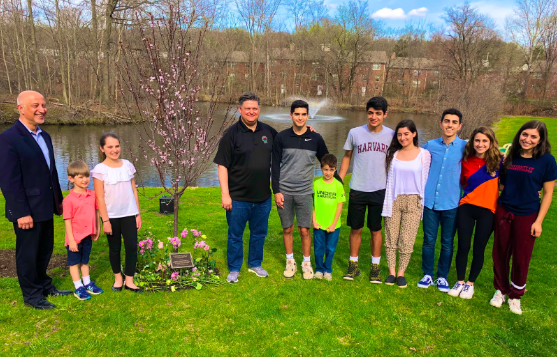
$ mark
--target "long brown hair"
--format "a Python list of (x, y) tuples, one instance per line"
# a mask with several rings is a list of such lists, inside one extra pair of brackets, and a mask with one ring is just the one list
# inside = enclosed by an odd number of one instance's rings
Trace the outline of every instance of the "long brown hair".
[(499, 150), (499, 145), (494, 133), (491, 128), (482, 126), (475, 129), (472, 133), (469, 140), (466, 145), (464, 155), (464, 161), (468, 161), (468, 157), (469, 158), (476, 154), (474, 147), (474, 142), (475, 136), (479, 133), (485, 135), (490, 141), (490, 146), (485, 154), (486, 168), (488, 173), (495, 173), (499, 168), (500, 163), (502, 155)]
[(514, 138), (510, 149), (508, 155), (506, 155), (503, 168), (503, 171), (507, 172), (506, 171), (512, 164), (512, 159), (519, 157), (522, 148), (519, 141), (521, 135), (524, 130), (532, 129), (536, 129), (540, 135), (540, 139), (538, 145), (533, 148), (532, 157), (536, 159), (546, 154), (551, 152), (551, 146), (548, 139), (548, 134), (546, 126), (543, 122), (537, 120), (533, 120), (527, 122), (519, 129)]
[(397, 134), (399, 129), (403, 128), (407, 128), (411, 133), (416, 133), (416, 135), (413, 139), (414, 146), (419, 147), (419, 143), (418, 132), (415, 124), (412, 120), (406, 119), (408, 120), (403, 120), (398, 123), (395, 129), (395, 133), (389, 146), (386, 156), (386, 170), (388, 174), (388, 172), (396, 151), (402, 149), (402, 146), (398, 140)]
[[(118, 136), (115, 133), (111, 132), (105, 132), (101, 137), (99, 141), (100, 147), (102, 148), (104, 147), (106, 143), (106, 139), (109, 137), (113, 138), (119, 141), (120, 141)], [(103, 162), (106, 158), (106, 154), (105, 153), (101, 151)]]

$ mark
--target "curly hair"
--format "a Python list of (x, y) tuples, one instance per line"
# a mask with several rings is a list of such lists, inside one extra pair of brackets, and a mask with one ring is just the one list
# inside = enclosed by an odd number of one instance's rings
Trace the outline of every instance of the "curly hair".
[(490, 141), (490, 145), (489, 149), (485, 152), (486, 168), (489, 173), (494, 173), (498, 170), (501, 161), (502, 155), (499, 150), (499, 145), (494, 133), (491, 128), (482, 126), (475, 129), (472, 133), (469, 140), (466, 145), (463, 157), (464, 161), (468, 161), (468, 158), (472, 157), (476, 152), (474, 148), (474, 139), (477, 134), (482, 134), (486, 136)]

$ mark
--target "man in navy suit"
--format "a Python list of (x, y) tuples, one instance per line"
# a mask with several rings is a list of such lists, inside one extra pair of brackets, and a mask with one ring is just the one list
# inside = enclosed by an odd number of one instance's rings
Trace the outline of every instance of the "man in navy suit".
[(25, 305), (39, 309), (51, 309), (56, 306), (46, 300), (45, 296), (69, 295), (71, 291), (60, 291), (55, 288), (46, 272), (53, 250), (54, 239), (53, 214), (61, 215), (63, 198), (56, 169), (51, 138), (47, 133), (40, 129), (39, 125), (44, 123), (47, 111), (45, 98), (39, 92), (25, 91), (20, 93), (17, 99), (17, 106), (20, 116), (14, 125), (0, 134), (0, 187), (6, 202), (5, 207), (6, 218), (13, 224), (16, 235), (16, 264), (19, 283), (21, 288)]

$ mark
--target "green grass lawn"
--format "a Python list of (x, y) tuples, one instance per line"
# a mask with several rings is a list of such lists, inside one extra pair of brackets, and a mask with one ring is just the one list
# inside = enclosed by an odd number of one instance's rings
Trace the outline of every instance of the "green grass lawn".
[[(348, 228), (343, 226), (333, 266), (333, 281), (303, 281), (300, 273), (290, 281), (282, 277), (285, 260), (281, 228), (275, 207), (271, 213), (263, 265), (270, 273), (270, 278), (262, 279), (248, 273), (244, 262), (239, 283), (171, 293), (134, 294), (127, 291), (116, 293), (109, 290), (114, 278), (109, 265), (107, 241), (101, 237), (93, 246), (91, 278), (106, 292), (82, 303), (72, 296), (49, 299), (58, 306), (52, 311), (37, 311), (24, 307), (16, 278), (0, 278), (0, 355), (186, 355), (190, 356), (229, 355), (279, 356), (310, 355), (350, 356), (355, 355), (474, 355), (557, 356), (557, 289), (557, 248), (552, 239), (557, 235), (557, 204), (553, 203), (544, 223), (544, 230), (535, 247), (521, 316), (513, 315), (505, 304), (500, 310), (490, 306), (489, 301), (494, 291), (492, 283), (491, 241), (486, 252), (485, 266), (476, 284), (476, 295), (467, 301), (438, 292), (435, 288), (420, 289), (415, 286), (421, 276), (421, 256), (422, 230), (418, 234), (414, 253), (407, 272), (408, 288), (369, 284), (368, 279), (370, 262), (369, 231), (365, 232), (360, 257), (363, 275), (352, 283), (342, 280), (348, 261)], [(227, 227), (224, 212), (220, 206), (220, 190), (216, 188), (189, 188), (182, 199), (180, 210), (180, 227), (201, 229), (208, 237), (207, 244), (220, 248), (216, 254), (219, 267), (227, 274), (225, 259)], [(171, 217), (158, 214), (158, 202), (143, 197), (141, 205), (145, 228), (164, 240), (172, 233)], [(496, 126), (501, 143), (510, 142), (517, 129), (528, 118), (505, 118)], [(15, 237), (7, 220), (0, 219), (0, 249), (15, 248)], [(55, 254), (65, 254), (62, 219), (56, 217)], [(54, 283), (60, 289), (72, 289), (73, 285), (67, 271), (54, 271)], [(553, 143), (557, 147), (557, 119), (546, 119)], [(302, 252), (297, 239), (295, 255), (299, 264)], [(383, 278), (388, 271), (384, 254), (381, 262)], [(454, 266), (448, 279), (451, 284), (456, 280)], [(159, 190), (145, 189), (147, 196)], [(5, 203), (0, 198), (0, 213)], [(341, 219), (346, 220), (346, 205)]]

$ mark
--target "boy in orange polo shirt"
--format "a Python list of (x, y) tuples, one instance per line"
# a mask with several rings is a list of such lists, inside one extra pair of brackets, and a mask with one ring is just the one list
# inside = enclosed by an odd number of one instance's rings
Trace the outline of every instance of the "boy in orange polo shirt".
[[(71, 162), (67, 169), (68, 178), (74, 187), (63, 201), (63, 217), (66, 229), (65, 244), (68, 254), (67, 264), (75, 287), (74, 295), (80, 300), (87, 300), (91, 298), (91, 294), (97, 295), (103, 293), (102, 289), (96, 286), (94, 282), (90, 280), (89, 269), (89, 258), (92, 246), (92, 242), (98, 239), (100, 231), (100, 217), (97, 205), (94, 191), (87, 190), (90, 180), (90, 172), (88, 166), (82, 161)], [(82, 280), (80, 277), (80, 269), (81, 270)]]

